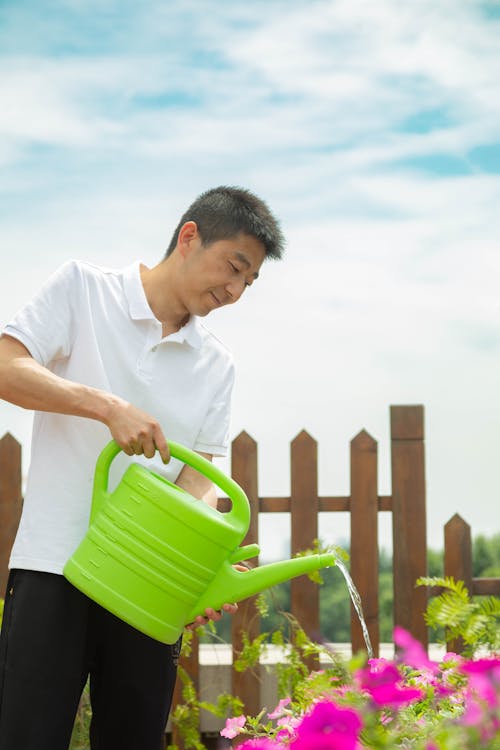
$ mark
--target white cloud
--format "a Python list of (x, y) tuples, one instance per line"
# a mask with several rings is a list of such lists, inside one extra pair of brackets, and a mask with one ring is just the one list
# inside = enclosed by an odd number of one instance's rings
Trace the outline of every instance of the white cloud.
[[(500, 51), (496, 42), (498, 24), (485, 21), (474, 3), (456, 9), (455, 4), (426, 2), (410, 5), (387, 0), (380, 3), (317, 2), (309, 4), (269, 5), (260, 20), (249, 9), (235, 4), (228, 13), (216, 12), (207, 18), (200, 12), (193, 35), (185, 37), (190, 12), (200, 10), (199, 2), (176, 12), (153, 3), (137, 19), (137, 25), (153, 40), (149, 50), (125, 55), (122, 47), (106, 56), (10, 57), (4, 63), (0, 86), (4, 110), (0, 131), (17, 151), (3, 150), (14, 161), (21, 141), (108, 151), (126, 148), (141, 156), (170, 159), (180, 154), (193, 159), (210, 151), (211, 159), (243, 156), (263, 151), (270, 160), (286, 156), (288, 149), (308, 151), (315, 169), (321, 157), (317, 150), (327, 149), (325, 161), (337, 172), (387, 164), (391, 161), (440, 152), (463, 155), (473, 146), (497, 138)], [(402, 124), (408, 117), (426, 110), (441, 110), (451, 118), (449, 124), (422, 134), (401, 133)], [(168, 29), (169, 41), (178, 38), (183, 57), (176, 56), (171, 46), (159, 46), (163, 29)], [(224, 64), (199, 67), (196, 55), (201, 51)], [(165, 104), (149, 108), (141, 97), (165, 95)], [(178, 92), (194, 97), (192, 106), (175, 106)]]

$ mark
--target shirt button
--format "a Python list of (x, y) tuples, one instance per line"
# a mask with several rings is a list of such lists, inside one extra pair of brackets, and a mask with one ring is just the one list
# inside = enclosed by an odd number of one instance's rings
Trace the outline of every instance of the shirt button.
[(155, 352), (156, 352), (158, 347), (156, 345), (152, 347), (152, 351)]

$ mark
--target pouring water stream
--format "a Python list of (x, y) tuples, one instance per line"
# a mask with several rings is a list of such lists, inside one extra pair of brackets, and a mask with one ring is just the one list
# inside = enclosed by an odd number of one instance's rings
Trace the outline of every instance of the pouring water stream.
[(361, 598), (349, 572), (343, 560), (337, 555), (335, 563), (343, 575), (355, 610), (358, 616), (360, 623), (367, 650), (368, 658), (372, 659), (374, 655), (366, 623), (363, 612)]

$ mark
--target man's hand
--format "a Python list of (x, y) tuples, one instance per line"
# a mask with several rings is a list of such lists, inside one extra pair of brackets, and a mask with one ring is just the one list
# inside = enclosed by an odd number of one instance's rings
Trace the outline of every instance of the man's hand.
[[(193, 622), (186, 625), (186, 629), (193, 630), (208, 623), (210, 620), (217, 621), (221, 619), (223, 612), (227, 612), (228, 614), (233, 615), (237, 612), (238, 608), (237, 604), (226, 604), (223, 605), (221, 610), (215, 610), (211, 608), (207, 608), (205, 611), (205, 616), (198, 616)], [(250, 568), (243, 564), (239, 563), (232, 566), (237, 570), (241, 572), (247, 572)]]
[(215, 622), (220, 620), (224, 612), (234, 615), (238, 609), (237, 604), (226, 604), (223, 605), (221, 610), (215, 610), (211, 608), (207, 608), (205, 611), (205, 616), (197, 616), (193, 622), (186, 625), (186, 629), (193, 630), (201, 626), (206, 625), (210, 620)]
[(115, 398), (111, 404), (105, 421), (113, 437), (128, 456), (144, 454), (148, 458), (153, 458), (157, 449), (164, 463), (168, 463), (170, 459), (170, 454), (167, 442), (160, 425), (152, 416), (121, 399)]

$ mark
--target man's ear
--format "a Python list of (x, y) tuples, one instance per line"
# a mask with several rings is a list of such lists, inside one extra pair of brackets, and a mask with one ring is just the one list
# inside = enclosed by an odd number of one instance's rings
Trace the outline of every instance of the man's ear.
[(178, 236), (177, 246), (181, 254), (185, 257), (191, 252), (193, 248), (199, 244), (200, 238), (196, 222), (192, 221), (188, 221), (180, 228)]

